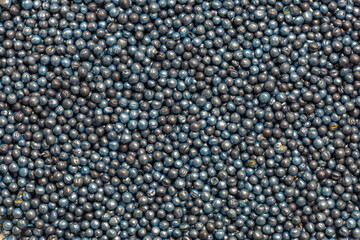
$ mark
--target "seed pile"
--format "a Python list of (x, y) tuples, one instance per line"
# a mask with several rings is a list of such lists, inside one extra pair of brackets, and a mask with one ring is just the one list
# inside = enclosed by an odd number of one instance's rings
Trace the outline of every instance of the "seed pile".
[(1, 0), (0, 16), (0, 236), (8, 240), (153, 239), (211, 240), (262, 239), (282, 240), (291, 239), (360, 239), (360, 154), (359, 150), (360, 82), (360, 0), (222, 0), (45, 0)]

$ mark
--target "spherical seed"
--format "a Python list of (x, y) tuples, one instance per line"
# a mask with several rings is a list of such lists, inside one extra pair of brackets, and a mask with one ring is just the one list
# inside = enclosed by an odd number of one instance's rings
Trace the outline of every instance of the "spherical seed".
[[(3, 222), (5, 237), (17, 239), (25, 227), (21, 222), (35, 219), (36, 230), (30, 226), (24, 233), (28, 237), (42, 236), (39, 229), (44, 228), (47, 238), (161, 238), (259, 239), (269, 236), (278, 239), (286, 238), (315, 239), (333, 238), (337, 236), (358, 238), (356, 196), (357, 188), (358, 130), (358, 93), (360, 73), (357, 65), (360, 51), (357, 45), (359, 25), (354, 19), (359, 14), (357, 2), (292, 3), (268, 1), (256, 3), (243, 1), (239, 6), (233, 1), (192, 3), (128, 1), (116, 1), (107, 5), (101, 0), (89, 3), (43, 3), (25, 0), (21, 4), (21, 8), (10, 2), (3, 5), (1, 33), (4, 37), (0, 51), (1, 59), (0, 122), (1, 182), (6, 188), (2, 196), (6, 214), (14, 218)], [(45, 227), (57, 221), (56, 227)], [(143, 217), (141, 212), (152, 213)]]

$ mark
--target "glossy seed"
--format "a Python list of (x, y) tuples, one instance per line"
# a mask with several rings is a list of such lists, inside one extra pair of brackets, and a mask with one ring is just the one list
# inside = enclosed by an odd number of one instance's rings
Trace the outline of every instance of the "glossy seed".
[(140, 239), (201, 239), (231, 240), (238, 239), (275, 239), (360, 239), (359, 177), (360, 173), (359, 129), (360, 105), (360, 1), (240, 0), (166, 0), (152, 1), (138, 0), (50, 1), (28, 0), (0, 0), (0, 239), (17, 240), (97, 239), (101, 240)]

